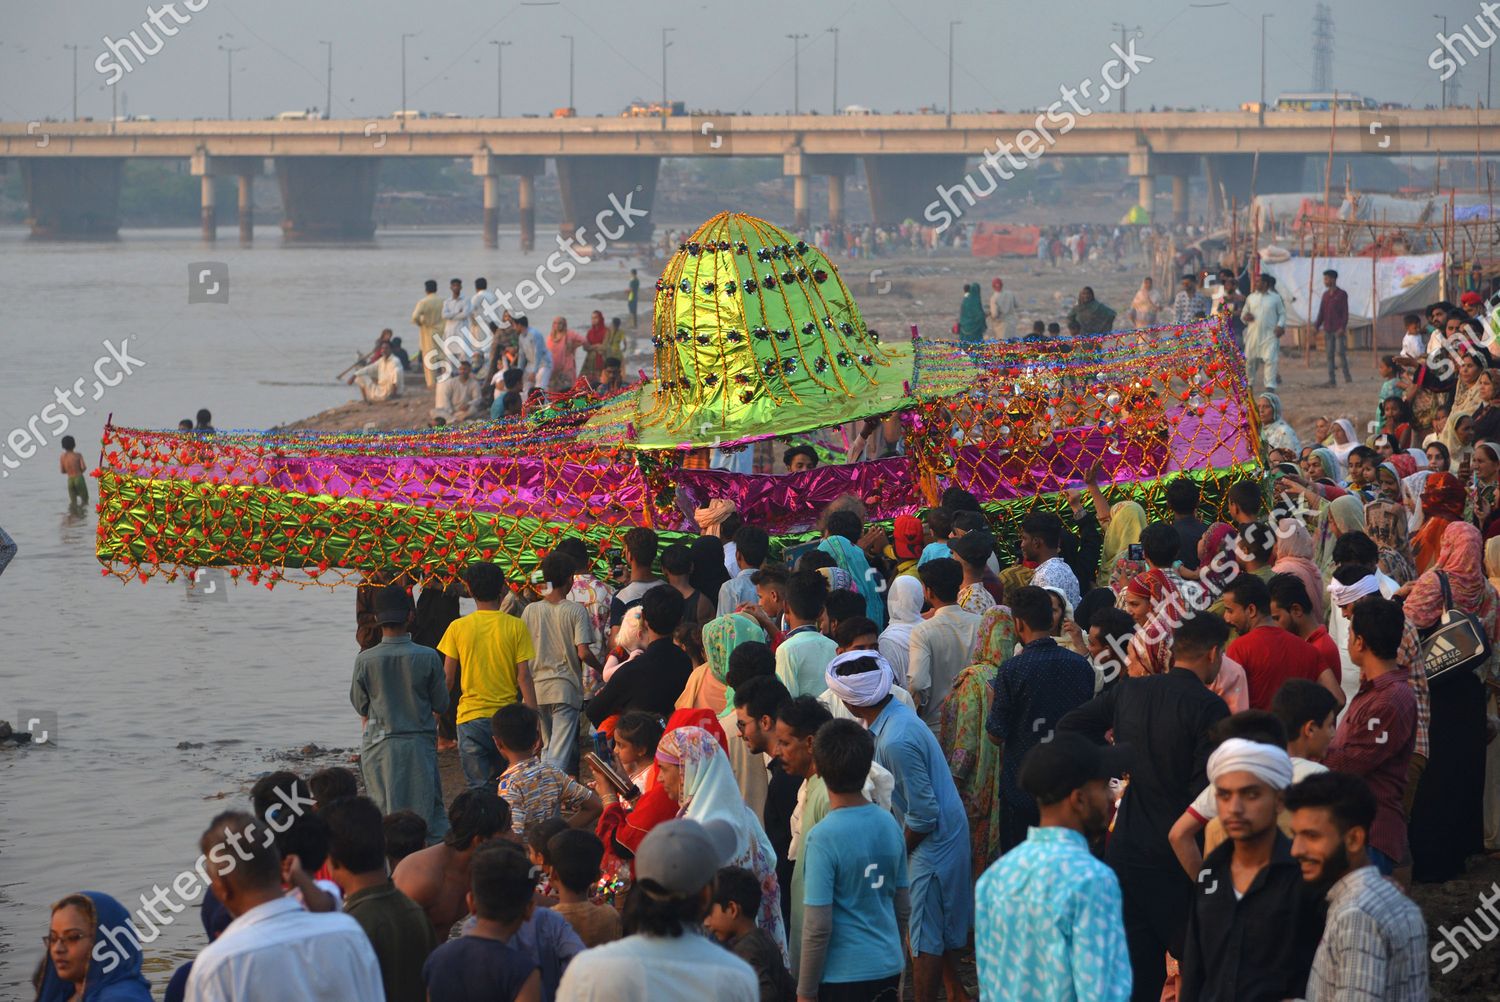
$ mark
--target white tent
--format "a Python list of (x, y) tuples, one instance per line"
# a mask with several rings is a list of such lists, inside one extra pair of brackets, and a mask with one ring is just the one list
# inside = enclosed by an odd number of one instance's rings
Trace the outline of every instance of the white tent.
[(1288, 326), (1311, 324), (1317, 313), (1324, 287), (1322, 272), (1331, 268), (1339, 273), (1338, 283), (1348, 294), (1351, 323), (1367, 324), (1371, 321), (1377, 292), (1380, 317), (1420, 310), (1438, 298), (1439, 278), (1443, 263), (1443, 254), (1425, 254), (1376, 258), (1373, 272), (1370, 257), (1292, 257), (1284, 261), (1262, 263), (1262, 271), (1275, 277), (1277, 290), (1286, 305)]

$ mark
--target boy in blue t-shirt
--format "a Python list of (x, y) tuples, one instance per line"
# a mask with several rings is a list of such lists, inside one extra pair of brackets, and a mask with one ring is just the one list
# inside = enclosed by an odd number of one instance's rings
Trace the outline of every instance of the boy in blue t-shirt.
[(868, 731), (852, 720), (832, 720), (819, 728), (813, 742), (813, 757), (828, 794), (830, 813), (807, 833), (804, 849), (804, 911), (798, 997), (819, 998), (820, 1002), (896, 998), (900, 976), (905, 967), (904, 945), (909, 910), (907, 863), (903, 832), (889, 812), (865, 800), (862, 792), (874, 755), (874, 741)]

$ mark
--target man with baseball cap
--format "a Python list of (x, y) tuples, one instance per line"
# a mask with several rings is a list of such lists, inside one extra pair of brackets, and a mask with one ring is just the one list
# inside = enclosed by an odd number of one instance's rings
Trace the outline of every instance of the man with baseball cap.
[(1121, 890), (1114, 872), (1090, 853), (1089, 842), (1102, 836), (1109, 826), (1113, 801), (1108, 780), (1126, 774), (1128, 751), (1120, 746), (1098, 746), (1078, 734), (1063, 733), (1030, 749), (1019, 770), (1019, 785), (1038, 802), (1040, 825), (1030, 828), (1026, 840), (990, 866), (976, 884), (976, 952), (981, 995), (986, 1000), (1034, 999), (1091, 999), (1100, 1002), (1123, 1002), (1131, 996), (1132, 974), (1123, 921)]
[(436, 728), (434, 715), (446, 711), (449, 699), (441, 654), (413, 642), (409, 629), (414, 607), (406, 589), (392, 584), (377, 591), (374, 601), (375, 619), (382, 632), (381, 642), (357, 655), (350, 693), (351, 702), (363, 721), (360, 768), (369, 797), (385, 815), (410, 808), (427, 821), (429, 839), (437, 840), (447, 833), (448, 826), (436, 756)]
[(894, 558), (894, 572), (892, 577), (903, 575), (915, 575), (918, 562), (925, 544), (925, 531), (922, 521), (914, 515), (900, 515), (894, 521), (891, 536), (890, 556)]
[(642, 840), (635, 858), (636, 879), (622, 914), (627, 937), (582, 953), (571, 962), (558, 988), (557, 1002), (716, 1002), (759, 1002), (758, 977), (745, 961), (704, 936), (702, 922), (710, 909), (716, 873), (734, 857), (737, 836), (727, 823), (715, 819), (704, 824), (688, 819), (676, 819), (659, 824)]

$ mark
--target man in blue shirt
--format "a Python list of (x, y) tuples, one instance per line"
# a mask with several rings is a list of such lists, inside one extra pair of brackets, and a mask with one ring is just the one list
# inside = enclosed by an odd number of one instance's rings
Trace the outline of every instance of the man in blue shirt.
[(1058, 645), (1052, 635), (1054, 608), (1050, 592), (1032, 585), (1019, 588), (1010, 601), (1017, 634), (1025, 647), (998, 668), (994, 682), (994, 696), (985, 727), (990, 740), (1004, 750), (998, 792), (1001, 799), (1000, 848), (1002, 855), (1020, 844), (1039, 817), (1034, 798), (1020, 787), (1017, 775), (1031, 748), (1050, 740), (1057, 722), (1069, 711), (1092, 699), (1096, 674), (1087, 659)]
[(1111, 802), (1108, 780), (1125, 772), (1124, 748), (1096, 746), (1079, 735), (1063, 734), (1030, 750), (1019, 771), (1019, 783), (1039, 804), (1040, 826), (1031, 828), (1025, 842), (996, 861), (976, 884), (976, 951), (981, 997), (987, 1002), (1125, 1002), (1131, 996), (1132, 972), (1124, 930), (1120, 886), (1112, 870), (1090, 854), (1089, 841), (1101, 837), (1109, 826)]
[(872, 655), (830, 666), (826, 676), (827, 685), (875, 738), (875, 759), (893, 775), (892, 805), (904, 823), (911, 893), (910, 943), (913, 955), (915, 1002), (936, 1002), (942, 987), (950, 999), (965, 997), (958, 969), (958, 954), (967, 944), (973, 912), (968, 820), (943, 751), (933, 733), (915, 712), (890, 697), (894, 672), (883, 656)]
[(755, 605), (758, 599), (753, 578), (760, 568), (769, 552), (769, 537), (765, 530), (755, 526), (744, 525), (735, 533), (736, 561), (738, 570), (735, 576), (721, 585), (717, 600), (716, 616), (725, 616), (734, 613), (743, 605)]
[(806, 998), (864, 1000), (896, 994), (904, 964), (903, 946), (910, 907), (905, 847), (901, 831), (889, 812), (863, 798), (863, 788), (876, 748), (868, 731), (852, 720), (825, 722), (813, 739), (812, 757), (827, 791), (830, 812), (807, 833), (804, 849), (804, 907), (798, 995)]

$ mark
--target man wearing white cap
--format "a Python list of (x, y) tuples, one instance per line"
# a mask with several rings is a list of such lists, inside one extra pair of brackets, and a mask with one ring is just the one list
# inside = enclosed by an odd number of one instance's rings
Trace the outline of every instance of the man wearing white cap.
[(1298, 863), (1291, 856), (1291, 841), (1276, 827), (1284, 790), (1293, 782), (1292, 760), (1282, 747), (1241, 738), (1228, 738), (1209, 757), (1207, 769), (1228, 841), (1209, 854), (1198, 874), (1181, 967), (1181, 1001), (1269, 1002), (1302, 996), (1321, 930), (1316, 895), (1307, 893)]
[(728, 824), (715, 819), (704, 824), (688, 819), (676, 819), (659, 824), (643, 839), (635, 858), (636, 882), (623, 912), (624, 926), (630, 936), (585, 952), (573, 958), (558, 988), (557, 1002), (717, 1002), (759, 1002), (758, 978), (749, 964), (703, 935), (702, 921), (710, 909), (716, 873), (733, 857), (737, 838)]

